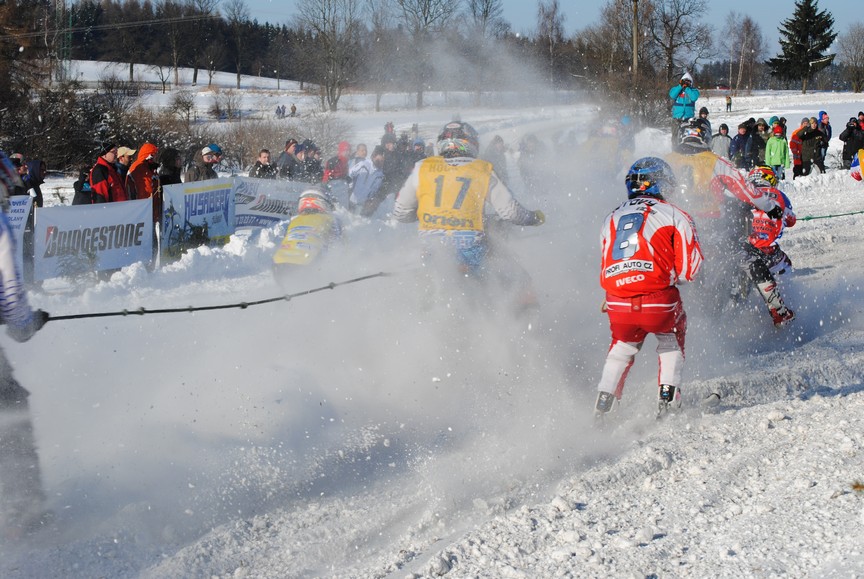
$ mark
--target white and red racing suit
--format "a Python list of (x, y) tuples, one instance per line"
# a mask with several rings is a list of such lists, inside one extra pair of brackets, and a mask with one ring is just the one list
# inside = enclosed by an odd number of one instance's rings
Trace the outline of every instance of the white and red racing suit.
[(659, 371), (657, 383), (679, 387), (683, 370), (686, 316), (676, 284), (680, 280), (693, 281), (702, 264), (703, 255), (691, 216), (672, 204), (653, 197), (644, 196), (628, 200), (606, 218), (602, 236), (602, 252), (601, 285), (606, 292), (606, 310), (609, 317), (612, 340), (597, 390), (613, 393), (620, 400), (627, 374), (648, 333), (656, 334), (658, 342)]

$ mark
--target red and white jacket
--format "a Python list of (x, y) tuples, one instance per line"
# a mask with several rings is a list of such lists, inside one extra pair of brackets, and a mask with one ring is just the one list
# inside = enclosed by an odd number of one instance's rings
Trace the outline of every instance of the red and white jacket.
[(625, 298), (653, 293), (674, 286), (679, 279), (692, 281), (701, 267), (703, 256), (692, 219), (687, 213), (667, 202), (650, 196), (643, 196), (626, 201), (605, 219), (602, 236), (602, 264), (600, 280), (602, 288), (609, 294)]
[[(763, 211), (756, 209), (752, 210), (753, 217), (750, 235), (748, 237), (749, 243), (755, 247), (764, 250), (774, 245), (781, 236), (785, 227), (792, 227), (797, 222), (797, 218), (792, 208), (791, 203), (786, 195), (781, 191), (772, 187), (763, 187), (758, 189), (765, 195), (774, 199), (783, 209), (783, 216), (779, 219), (772, 219)], [(768, 253), (774, 252), (772, 248)]]

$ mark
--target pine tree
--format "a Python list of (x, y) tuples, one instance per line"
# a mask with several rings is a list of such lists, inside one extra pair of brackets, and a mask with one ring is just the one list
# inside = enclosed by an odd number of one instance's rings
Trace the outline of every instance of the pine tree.
[(795, 9), (792, 17), (784, 21), (779, 29), (782, 54), (767, 61), (772, 76), (788, 80), (800, 80), (802, 84), (802, 93), (806, 93), (808, 82), (814, 74), (830, 65), (835, 55), (825, 55), (837, 35), (833, 30), (834, 18), (828, 11), (818, 9), (818, 0), (796, 0)]

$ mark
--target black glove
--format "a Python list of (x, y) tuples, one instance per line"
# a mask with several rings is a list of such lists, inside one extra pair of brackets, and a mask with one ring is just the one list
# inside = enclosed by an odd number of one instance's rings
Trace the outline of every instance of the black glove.
[(766, 212), (768, 217), (772, 219), (782, 219), (784, 211), (782, 207), (778, 204), (770, 210), (771, 211)]

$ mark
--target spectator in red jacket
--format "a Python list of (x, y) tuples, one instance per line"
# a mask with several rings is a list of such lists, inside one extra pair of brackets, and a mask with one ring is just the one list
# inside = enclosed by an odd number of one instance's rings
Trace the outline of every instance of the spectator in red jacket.
[(90, 182), (92, 190), (92, 203), (98, 203), (124, 201), (128, 200), (126, 189), (122, 180), (115, 167), (118, 151), (118, 147), (113, 143), (106, 143), (100, 150), (100, 156), (90, 172)]

